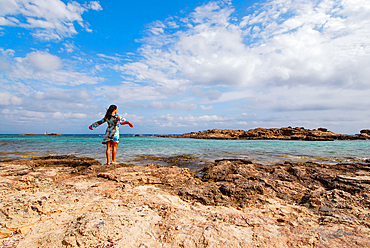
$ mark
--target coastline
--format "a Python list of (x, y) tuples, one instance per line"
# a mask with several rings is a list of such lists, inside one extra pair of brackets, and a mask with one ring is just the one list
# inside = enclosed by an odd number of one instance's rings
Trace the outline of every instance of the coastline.
[(328, 165), (310, 162), (302, 163), (283, 163), (264, 165), (242, 159), (219, 160), (205, 167), (202, 178), (193, 174), (188, 168), (162, 166), (155, 164), (140, 166), (121, 164), (117, 166), (104, 166), (94, 159), (70, 156), (48, 156), (50, 157), (0, 162), (2, 202), (0, 241), (3, 247), (136, 247), (195, 247), (199, 246), (236, 247), (340, 247), (369, 247), (370, 233), (370, 163), (342, 163)]
[[(245, 140), (241, 139), (237, 140), (223, 139), (169, 138), (165, 138), (148, 136), (142, 137), (125, 136), (121, 138), (118, 148), (118, 162), (127, 163), (144, 164), (141, 162), (168, 164), (167, 161), (177, 157), (186, 156), (191, 156), (199, 158), (199, 162), (205, 161), (207, 162), (225, 158), (239, 158), (250, 159), (256, 162), (268, 164), (270, 163), (287, 161), (298, 162), (312, 161), (332, 163), (341, 162), (359, 162), (369, 159), (369, 154), (370, 144), (369, 140), (346, 140), (324, 141), (290, 140)], [(101, 144), (101, 137), (98, 135), (70, 135), (52, 136), (38, 135), (34, 136), (16, 135), (0, 135), (0, 161), (33, 158), (43, 156), (73, 154), (79, 156), (84, 156), (93, 158), (98, 160), (103, 164), (105, 160), (105, 146)], [(156, 159), (146, 161), (149, 156)], [(198, 161), (192, 161), (194, 165)]]
[(311, 130), (303, 127), (284, 127), (282, 128), (259, 128), (247, 130), (216, 129), (194, 132), (189, 133), (185, 133), (181, 135), (162, 135), (158, 137), (167, 138), (182, 138), (205, 139), (228, 140), (293, 140), (316, 141), (323, 141), (346, 140), (370, 140), (370, 129), (365, 129), (361, 130), (359, 134), (353, 135), (341, 134), (337, 134), (324, 128), (320, 128)]

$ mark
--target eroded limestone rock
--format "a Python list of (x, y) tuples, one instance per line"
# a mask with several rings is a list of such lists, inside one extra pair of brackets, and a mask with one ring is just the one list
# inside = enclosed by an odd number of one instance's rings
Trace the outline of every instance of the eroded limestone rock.
[(77, 162), (61, 162), (67, 158), (49, 157), (50, 163), (40, 166), (22, 161), (14, 161), (0, 164), (0, 195), (0, 243), (2, 247), (270, 247), (368, 247), (370, 238), (370, 224), (369, 164), (362, 163), (346, 163), (331, 165), (312, 163), (291, 163), (263, 165), (246, 160), (219, 160), (204, 169), (202, 178), (195, 176), (186, 168), (168, 167), (152, 164), (145, 166), (129, 166), (123, 164), (111, 167), (92, 162), (82, 173), (74, 173)]

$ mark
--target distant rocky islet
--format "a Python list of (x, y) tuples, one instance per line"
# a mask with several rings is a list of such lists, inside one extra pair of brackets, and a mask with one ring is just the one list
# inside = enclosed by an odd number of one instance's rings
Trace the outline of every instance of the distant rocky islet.
[(349, 140), (370, 140), (370, 130), (368, 129), (361, 130), (359, 134), (354, 135), (342, 134), (337, 134), (324, 128), (320, 128), (311, 130), (303, 127), (285, 127), (283, 128), (260, 128), (252, 129), (247, 131), (243, 130), (217, 129), (208, 130), (196, 132), (185, 133), (181, 135), (163, 135), (159, 137), (172, 138), (183, 138), (206, 139), (233, 140), (294, 140), (317, 141)]

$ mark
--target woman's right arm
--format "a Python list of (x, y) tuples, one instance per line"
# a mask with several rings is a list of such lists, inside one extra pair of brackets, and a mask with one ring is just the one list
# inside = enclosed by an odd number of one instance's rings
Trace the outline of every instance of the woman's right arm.
[(89, 129), (92, 130), (97, 127), (104, 123), (106, 121), (104, 118), (94, 123), (89, 126)]

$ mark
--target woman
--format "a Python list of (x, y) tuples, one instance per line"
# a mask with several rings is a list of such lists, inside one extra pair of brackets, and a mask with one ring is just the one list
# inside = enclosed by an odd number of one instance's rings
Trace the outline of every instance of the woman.
[[(124, 125), (124, 124), (128, 124), (131, 128), (133, 128), (133, 124), (125, 119), (121, 117), (117, 114), (117, 106), (115, 105), (111, 105), (108, 109), (103, 119), (100, 120), (90, 125), (89, 127), (90, 131), (99, 126), (105, 122), (107, 122), (108, 126), (104, 135), (103, 142), (101, 143), (106, 144), (107, 148), (106, 150), (107, 164), (118, 164), (115, 160), (116, 159), (117, 147), (119, 143), (119, 124)], [(110, 163), (110, 152), (112, 149), (112, 162)]]

